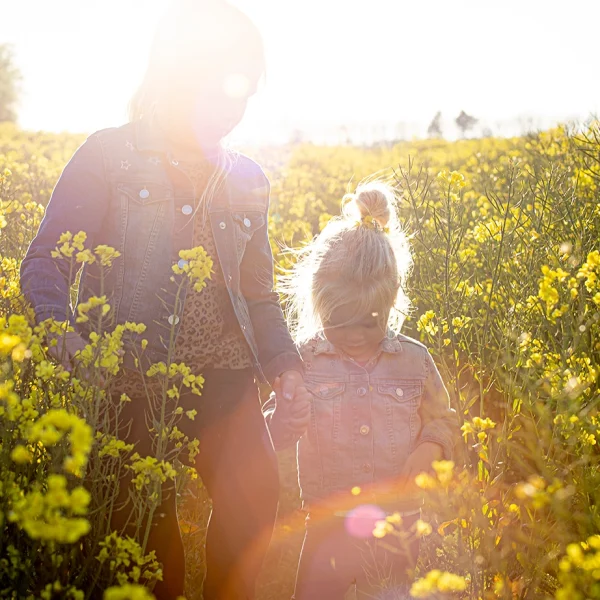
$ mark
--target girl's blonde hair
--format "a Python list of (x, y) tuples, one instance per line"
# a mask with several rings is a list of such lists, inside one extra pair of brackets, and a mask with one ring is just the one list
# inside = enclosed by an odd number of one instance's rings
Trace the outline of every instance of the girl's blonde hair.
[(279, 287), (287, 301), (288, 325), (297, 344), (303, 344), (319, 334), (337, 309), (344, 305), (354, 304), (356, 316), (375, 313), (388, 321), (384, 324), (394, 332), (398, 333), (410, 308), (410, 301), (405, 290), (412, 263), (411, 251), (407, 236), (400, 225), (397, 215), (397, 195), (391, 186), (378, 179), (359, 184), (355, 192), (346, 194), (342, 201), (341, 215), (331, 220), (313, 241), (297, 252), (297, 261), (289, 274), (281, 278)]

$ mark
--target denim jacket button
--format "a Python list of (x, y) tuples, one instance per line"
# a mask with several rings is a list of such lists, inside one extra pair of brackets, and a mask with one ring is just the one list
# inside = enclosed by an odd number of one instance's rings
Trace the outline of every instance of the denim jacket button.
[(248, 229), (251, 225), (251, 223), (250, 219), (246, 218), (244, 220), (244, 224)]
[(398, 397), (402, 397), (404, 395), (404, 391), (400, 388), (396, 388), (395, 392)]
[(361, 397), (366, 395), (367, 391), (365, 387), (361, 387), (357, 389), (357, 392), (358, 396), (362, 396)]
[(182, 213), (185, 215), (190, 215), (193, 211), (193, 207), (190, 205), (185, 204), (181, 209)]
[(139, 193), (139, 197), (142, 199), (146, 199), (150, 196), (150, 192), (146, 189), (142, 189)]
[(219, 225), (220, 229), (224, 230), (226, 227), (226, 223), (224, 222), (220, 222)]
[(359, 430), (361, 435), (366, 436), (370, 431), (370, 427), (367, 425), (362, 425)]
[(170, 315), (168, 318), (168, 323), (171, 325), (177, 325), (179, 322), (179, 317), (176, 315)]
[(371, 470), (371, 465), (368, 463), (364, 463), (362, 466), (363, 471), (366, 472), (370, 472)]

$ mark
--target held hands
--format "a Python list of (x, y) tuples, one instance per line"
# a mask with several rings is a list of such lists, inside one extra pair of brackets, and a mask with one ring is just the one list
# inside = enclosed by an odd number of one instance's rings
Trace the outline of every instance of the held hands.
[(276, 398), (276, 407), (275, 411), (278, 419), (283, 425), (297, 435), (302, 435), (308, 426), (310, 419), (310, 406), (311, 395), (305, 387), (304, 388), (302, 375), (298, 372), (294, 371), (287, 371), (274, 381), (273, 388)]
[(403, 492), (413, 492), (418, 489), (415, 483), (415, 477), (423, 472), (432, 472), (432, 462), (442, 459), (443, 453), (443, 449), (439, 444), (432, 442), (423, 442), (411, 453), (407, 459), (401, 474), (401, 481), (403, 481)]

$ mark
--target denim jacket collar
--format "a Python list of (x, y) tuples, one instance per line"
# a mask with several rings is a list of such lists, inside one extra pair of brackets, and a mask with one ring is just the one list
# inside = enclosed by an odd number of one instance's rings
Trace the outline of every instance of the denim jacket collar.
[[(395, 354), (403, 351), (402, 344), (398, 338), (390, 331), (388, 331), (388, 336), (380, 343), (380, 352)], [(325, 354), (329, 354), (340, 355), (340, 353), (331, 342), (329, 342), (322, 333), (316, 340), (314, 348), (314, 355)]]
[(161, 128), (155, 123), (155, 119), (147, 117), (148, 118), (142, 118), (135, 122), (135, 128), (136, 148), (141, 152), (150, 152), (162, 154), (167, 154), (167, 142)]
[[(177, 149), (173, 147), (163, 130), (158, 123), (156, 117), (150, 116), (151, 117), (142, 118), (134, 123), (135, 139), (135, 145), (138, 150), (143, 153), (147, 153), (165, 155), (170, 159), (175, 155), (179, 158)], [(215, 160), (219, 153), (219, 148), (201, 150), (198, 147), (198, 160)]]

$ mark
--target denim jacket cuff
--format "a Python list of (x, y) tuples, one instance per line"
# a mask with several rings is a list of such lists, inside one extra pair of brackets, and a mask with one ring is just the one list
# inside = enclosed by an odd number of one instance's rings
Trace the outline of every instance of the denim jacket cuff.
[(269, 383), (272, 385), (276, 378), (280, 376), (283, 372), (293, 370), (304, 374), (304, 369), (302, 360), (297, 352), (284, 352), (286, 353), (279, 354), (268, 363), (262, 367), (263, 372)]
[(453, 444), (449, 444), (448, 441), (431, 435), (426, 435), (419, 438), (416, 443), (415, 448), (424, 443), (429, 442), (437, 444), (442, 448), (443, 452), (442, 460), (452, 460), (453, 456)]
[(58, 307), (50, 305), (38, 305), (33, 307), (35, 316), (36, 323), (41, 323), (48, 319), (53, 319), (58, 322), (63, 322), (68, 320), (73, 325), (73, 319), (72, 315), (67, 315), (65, 312), (64, 307)]

